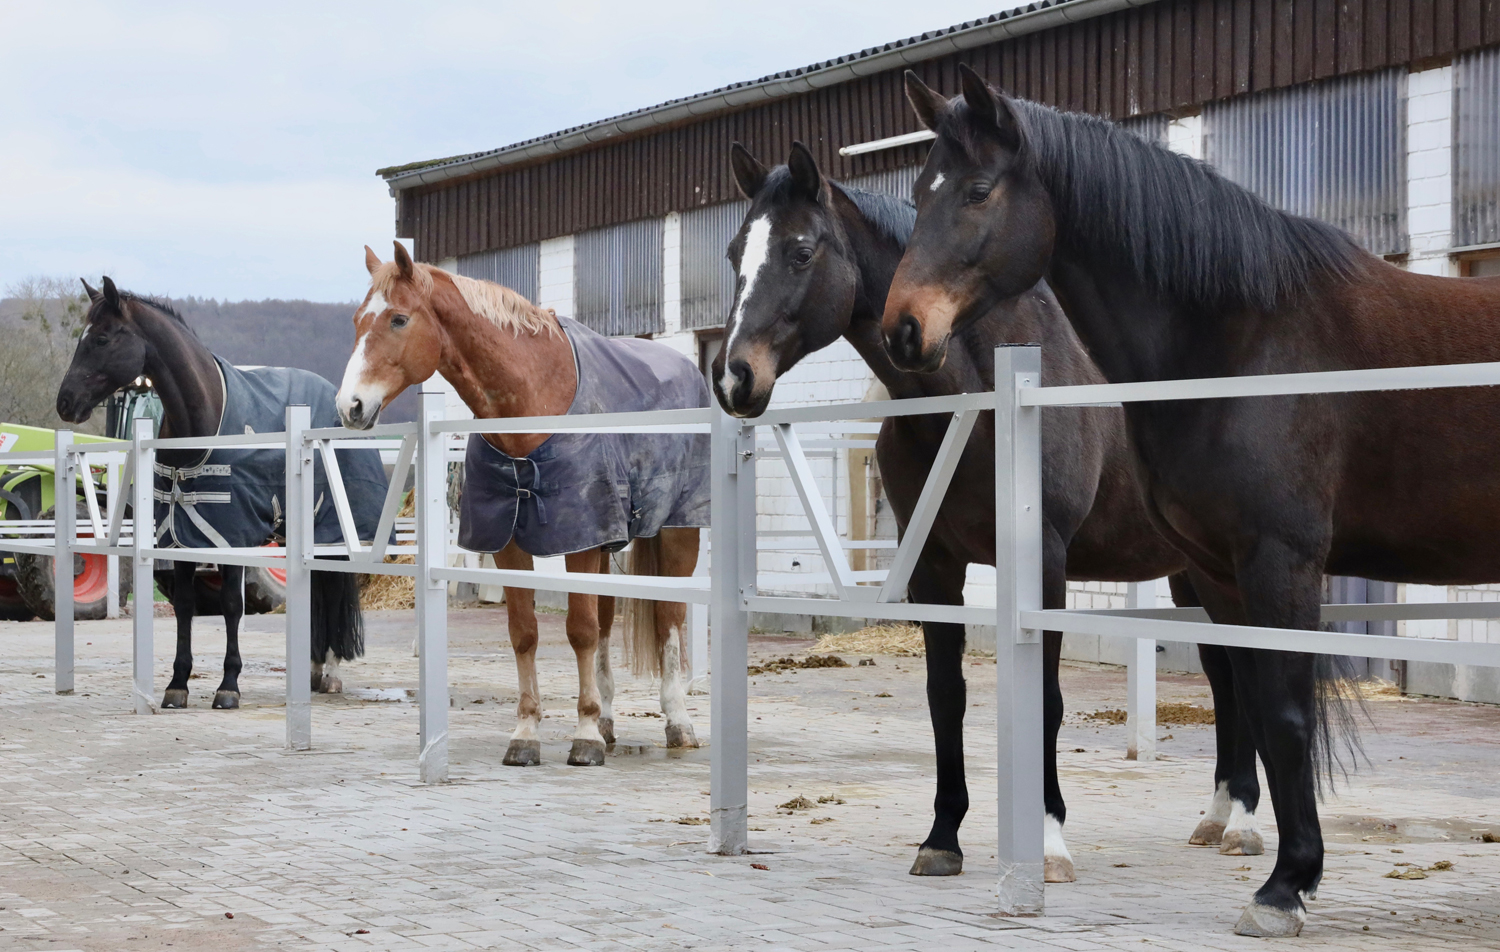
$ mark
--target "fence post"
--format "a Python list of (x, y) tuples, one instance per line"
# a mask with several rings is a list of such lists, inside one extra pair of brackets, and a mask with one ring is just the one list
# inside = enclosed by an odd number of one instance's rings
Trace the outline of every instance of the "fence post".
[(154, 559), (149, 553), (155, 543), (154, 508), (154, 451), (142, 444), (153, 437), (154, 422), (148, 417), (138, 417), (132, 423), (132, 444), (130, 452), (132, 531), (132, 589), (135, 601), (132, 622), (133, 646), (132, 657), (134, 708), (136, 714), (155, 714), (153, 675), (154, 665)]
[(1019, 612), (1042, 609), (1042, 543), (1040, 447), (1037, 407), (1019, 407), (1018, 391), (1040, 385), (1040, 350), (1034, 346), (998, 346), (995, 357), (997, 636), (998, 819), (999, 911), (1009, 915), (1041, 915), (1044, 907), (1043, 833), (1044, 829), (1042, 662), (1041, 630), (1021, 628)]
[(76, 533), (75, 522), (76, 510), (75, 491), (76, 458), (71, 453), (74, 435), (71, 430), (57, 430), (55, 437), (54, 480), (54, 546), (55, 688), (57, 694), (72, 694), (74, 690), (75, 641), (74, 636), (74, 583), (73, 544)]
[[(694, 603), (688, 606), (689, 618), (688, 652), (689, 656), (689, 691), (701, 691), (704, 687), (702, 682), (709, 674), (709, 605)], [(700, 531), (700, 540), (698, 560), (693, 577), (709, 577), (711, 572), (711, 529)]]
[(748, 802), (747, 752), (748, 748), (747, 664), (748, 614), (742, 603), (742, 598), (754, 593), (756, 573), (755, 452), (755, 432), (716, 407), (712, 435), (712, 568), (710, 618), (712, 637), (710, 645), (711, 769), (709, 852), (737, 856), (747, 850)]
[[(1127, 759), (1145, 762), (1154, 761), (1156, 752), (1156, 639), (1134, 639), (1127, 669)], [(1158, 581), (1129, 583), (1128, 607), (1132, 609), (1156, 608)]]
[[(119, 619), (121, 607), (119, 599), (120, 561), (118, 556), (111, 554), (106, 556), (106, 618), (111, 619)], [(119, 490), (124, 467), (120, 464), (111, 462), (105, 464), (106, 500), (104, 519), (105, 525), (109, 525), (116, 508), (122, 504)]]
[(449, 695), (447, 661), (447, 582), (432, 579), (432, 570), (446, 565), (448, 530), (446, 434), (432, 433), (431, 426), (446, 417), (446, 393), (424, 389), (419, 397), (416, 496), (417, 543), (415, 593), (415, 606), (419, 646), (419, 688), (418, 693), (420, 740), (419, 775), (423, 783), (440, 783), (448, 781), (448, 719)]
[(311, 749), (311, 571), (309, 563), (314, 554), (313, 496), (314, 466), (312, 446), (304, 439), (304, 431), (310, 427), (310, 408), (303, 404), (286, 407), (286, 499), (285, 520), (286, 600), (285, 632), (286, 636), (286, 745), (293, 750)]

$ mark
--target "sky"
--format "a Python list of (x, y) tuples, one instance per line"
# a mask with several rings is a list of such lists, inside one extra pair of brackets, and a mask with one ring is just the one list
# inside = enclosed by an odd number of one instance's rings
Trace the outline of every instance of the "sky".
[(1016, 5), (987, 0), (859, 0), (734, 2), (425, 2), (89, 3), (0, 0), (0, 292), (28, 276), (112, 276), (121, 287), (151, 294), (240, 299), (358, 300), (364, 293), (363, 244), (389, 257), (395, 209), (378, 167), (487, 149), (960, 22)]

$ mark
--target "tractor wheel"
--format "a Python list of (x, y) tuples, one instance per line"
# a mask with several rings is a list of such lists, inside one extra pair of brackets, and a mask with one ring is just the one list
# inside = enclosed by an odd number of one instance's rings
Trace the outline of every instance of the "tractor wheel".
[[(74, 617), (78, 620), (105, 619), (107, 611), (107, 560), (104, 555), (74, 554)], [(16, 584), (25, 603), (37, 617), (49, 621), (55, 619), (55, 596), (53, 584), (53, 556), (17, 553), (16, 558)], [(130, 590), (130, 572), (120, 571), (120, 604), (124, 604)], [(77, 499), (75, 512), (81, 524), (87, 524), (88, 516), (86, 504)], [(42, 519), (54, 518), (55, 510), (50, 508), (41, 514)]]
[(26, 603), (19, 590), (15, 578), (7, 575), (0, 577), (0, 621), (28, 621), (34, 618), (35, 614)]

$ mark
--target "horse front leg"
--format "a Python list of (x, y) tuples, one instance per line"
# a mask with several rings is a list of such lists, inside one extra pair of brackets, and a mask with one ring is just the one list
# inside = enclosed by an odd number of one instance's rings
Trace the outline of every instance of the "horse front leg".
[[(1043, 631), (1044, 794), (1044, 881), (1048, 883), (1076, 882), (1075, 867), (1063, 834), (1067, 813), (1058, 775), (1057, 743), (1065, 707), (1059, 678), (1062, 635), (1061, 631)], [(1043, 607), (1049, 609), (1066, 609), (1066, 545), (1052, 526), (1048, 523), (1044, 528)]]
[[(966, 709), (966, 685), (962, 671), (965, 631), (963, 624), (923, 622), (927, 674), (926, 688), (936, 753), (936, 787), (933, 824), (909, 872), (914, 876), (953, 876), (961, 874), (964, 861), (957, 834), (969, 807), (963, 750), (963, 720)], [(915, 567), (908, 589), (911, 601), (924, 604), (963, 604), (962, 589), (967, 563), (929, 543)]]
[(215, 693), (212, 705), (214, 709), (237, 709), (240, 705), (240, 692), (237, 679), (242, 670), (242, 660), (238, 643), (239, 629), (244, 612), (243, 565), (219, 565), (222, 580), (221, 603), (226, 630), (226, 648), (222, 681)]
[(172, 600), (177, 628), (177, 642), (172, 678), (164, 693), (161, 708), (166, 709), (178, 709), (187, 707), (188, 693), (188, 682), (192, 669), (193, 661), (191, 633), (196, 601), (196, 594), (194, 586), (197, 564), (193, 562), (178, 561), (173, 563), (173, 587)]
[[(575, 653), (579, 676), (578, 721), (567, 763), (574, 766), (601, 766), (605, 761), (605, 741), (599, 729), (600, 695), (596, 679), (597, 654), (599, 643), (598, 596), (574, 593), (569, 595), (569, 607), (566, 624), (568, 639)], [(608, 555), (601, 548), (565, 556), (568, 572), (600, 573), (607, 571)]]
[[(686, 688), (682, 675), (682, 647), (687, 611), (685, 602), (655, 602), (655, 621), (659, 659), (661, 667), (660, 704), (666, 723), (666, 739), (668, 748), (695, 748), (699, 746), (686, 704)], [(670, 577), (690, 577), (697, 567), (700, 529), (696, 528), (663, 528), (657, 538), (660, 546), (659, 575)]]
[[(532, 766), (541, 764), (539, 732), (542, 711), (535, 659), (538, 637), (534, 590), (506, 586), (505, 593), (509, 636), (515, 656), (518, 678), (517, 724), (503, 759), (504, 764), (510, 766)], [(498, 569), (531, 570), (534, 566), (533, 559), (512, 542), (493, 557)]]

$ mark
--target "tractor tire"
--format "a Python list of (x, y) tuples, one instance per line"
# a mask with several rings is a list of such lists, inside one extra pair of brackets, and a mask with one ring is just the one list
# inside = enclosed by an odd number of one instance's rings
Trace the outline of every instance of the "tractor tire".
[[(53, 584), (53, 556), (16, 553), (16, 585), (27, 607), (41, 620), (55, 621), (55, 594)], [(107, 616), (107, 559), (104, 555), (74, 554), (74, 619), (79, 620), (97, 620)], [(130, 590), (131, 572), (121, 571), (119, 575), (120, 593), (119, 604), (124, 605)], [(76, 515), (81, 524), (87, 524), (88, 516), (86, 502), (76, 499)], [(55, 509), (50, 508), (41, 514), (42, 519), (55, 517)]]
[(0, 621), (28, 621), (34, 619), (35, 615), (21, 595), (15, 579), (7, 575), (0, 575)]

